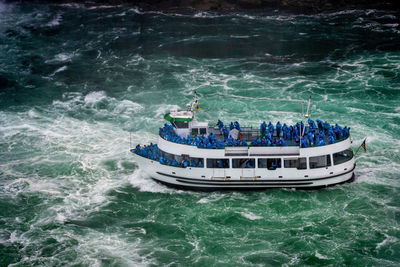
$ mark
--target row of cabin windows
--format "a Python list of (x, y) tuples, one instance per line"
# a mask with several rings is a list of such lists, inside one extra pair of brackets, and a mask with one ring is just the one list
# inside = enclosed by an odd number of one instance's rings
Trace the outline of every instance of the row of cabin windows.
[[(327, 167), (332, 166), (330, 154), (321, 156), (309, 157), (309, 168), (312, 169)], [(282, 167), (281, 158), (259, 158), (257, 161), (258, 168), (263, 168), (271, 170), (274, 170)], [(168, 158), (171, 162), (174, 158), (179, 163), (185, 160), (196, 163), (196, 167), (200, 162), (204, 167), (204, 162), (203, 158), (196, 158), (185, 155), (176, 155), (162, 151), (161, 154), (164, 158)], [(293, 159), (284, 159), (284, 168), (288, 168), (307, 169), (307, 160), (306, 156), (301, 158)], [(232, 168), (255, 168), (255, 158), (232, 158)], [(346, 150), (339, 152), (332, 155), (334, 165), (345, 163), (353, 158), (353, 152), (350, 150)], [(207, 168), (230, 168), (230, 160), (227, 158), (216, 159), (206, 158)]]
[[(332, 166), (331, 158), (330, 154), (321, 156), (309, 157), (309, 168), (312, 169), (322, 168)], [(258, 168), (265, 168), (270, 170), (274, 170), (282, 167), (281, 158), (261, 158), (257, 160)], [(284, 168), (288, 168), (307, 169), (307, 160), (306, 156), (301, 158), (293, 159), (284, 159)], [(353, 152), (350, 150), (346, 150), (333, 154), (333, 161), (334, 165), (345, 163), (353, 158)], [(232, 168), (255, 168), (255, 158), (244, 158), (240, 159), (234, 158), (232, 161)], [(207, 168), (230, 168), (229, 159), (213, 159), (207, 158)]]
[(164, 159), (168, 159), (171, 162), (175, 159), (178, 163), (180, 166), (185, 160), (188, 161), (190, 167), (199, 167), (203, 166), (204, 168), (204, 159), (202, 158), (190, 157), (187, 155), (177, 155), (162, 151), (161, 149), (160, 152), (160, 157), (161, 155)]

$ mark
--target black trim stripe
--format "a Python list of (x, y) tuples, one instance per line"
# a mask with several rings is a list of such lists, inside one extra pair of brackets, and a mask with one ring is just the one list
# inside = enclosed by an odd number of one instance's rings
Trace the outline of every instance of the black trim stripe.
[[(319, 178), (307, 179), (303, 179), (273, 180), (267, 180), (264, 182), (273, 183), (296, 182), (306, 182), (322, 180), (329, 179), (339, 176), (347, 174), (354, 171), (356, 164), (354, 164), (353, 168), (350, 170), (346, 172), (339, 174), (327, 177)], [(205, 182), (216, 184), (222, 182), (219, 180), (207, 180), (203, 179), (189, 178), (173, 175), (160, 172), (156, 172), (157, 174), (169, 177), (174, 178), (180, 179), (187, 182)], [(230, 181), (224, 181), (225, 183), (229, 182), (230, 183), (244, 183), (242, 184), (250, 183), (252, 184), (256, 182), (253, 180), (242, 180), (238, 181), (232, 180), (228, 180)]]
[[(161, 181), (155, 178), (151, 178), (161, 184), (165, 185), (169, 187), (178, 189), (182, 190), (203, 191), (209, 192), (212, 191), (260, 191), (269, 189), (292, 188), (294, 187), (284, 185), (279, 187), (262, 186), (256, 187), (206, 187), (186, 185), (182, 185), (174, 184), (163, 181)], [(335, 184), (323, 185), (313, 186), (295, 187), (296, 190), (315, 190), (322, 189), (342, 184), (349, 183), (355, 180), (355, 175), (353, 174), (351, 178), (345, 181), (340, 182)]]
[(214, 185), (219, 186), (217, 185), (226, 186), (232, 187), (238, 185), (245, 185), (249, 186), (262, 185), (282, 185), (286, 186), (291, 187), (299, 185), (309, 185), (313, 184), (313, 182), (309, 182), (289, 183), (283, 183), (285, 182), (278, 183), (258, 182), (254, 182), (250, 184), (248, 183), (241, 183), (235, 182), (237, 183), (232, 183), (229, 181), (216, 183), (200, 182), (184, 181), (180, 179), (176, 179), (177, 182), (185, 183), (190, 184), (209, 185)]

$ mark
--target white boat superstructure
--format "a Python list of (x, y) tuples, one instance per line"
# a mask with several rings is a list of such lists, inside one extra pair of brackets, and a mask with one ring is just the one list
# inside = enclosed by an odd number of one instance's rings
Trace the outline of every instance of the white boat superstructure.
[[(333, 127), (326, 129), (317, 129), (315, 125), (304, 126), (300, 123), (289, 131), (287, 127), (281, 137), (282, 130), (268, 128), (265, 132), (261, 124), (260, 131), (247, 127), (240, 127), (237, 122), (237, 128), (230, 129), (228, 138), (223, 134), (224, 129), (210, 126), (206, 123), (197, 122), (195, 116), (195, 109), (199, 107), (195, 98), (185, 111), (173, 110), (164, 117), (173, 125), (165, 125), (160, 131), (157, 145), (153, 144), (144, 147), (138, 146), (131, 150), (140, 168), (155, 180), (169, 186), (186, 189), (201, 190), (257, 190), (269, 188), (301, 188), (306, 189), (319, 188), (351, 181), (354, 177), (355, 162), (351, 146), (350, 136), (347, 131), (341, 132), (333, 131), (336, 138), (332, 137)], [(245, 140), (254, 140), (248, 145)], [(299, 132), (300, 136), (294, 135)]]

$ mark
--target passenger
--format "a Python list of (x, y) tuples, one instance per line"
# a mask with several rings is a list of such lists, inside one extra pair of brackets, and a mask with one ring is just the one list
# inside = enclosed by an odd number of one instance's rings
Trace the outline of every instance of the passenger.
[(327, 121), (326, 119), (324, 125), (323, 123), (324, 132), (327, 133), (327, 132), (330, 127), (330, 125)]
[(190, 165), (192, 167), (196, 167), (196, 162), (193, 160), (191, 160)]
[(263, 137), (266, 133), (266, 125), (265, 120), (264, 122), (260, 124), (260, 133)]
[(247, 146), (247, 143), (244, 137), (242, 140), (242, 146)]
[(323, 125), (322, 121), (318, 120), (317, 119), (317, 123), (319, 131), (323, 131)]
[(217, 168), (223, 168), (223, 164), (222, 160), (218, 160), (217, 163)]
[(229, 127), (231, 131), (232, 130), (234, 129), (234, 126), (233, 122), (231, 122)]
[(345, 126), (343, 129), (343, 133), (345, 139), (346, 138), (349, 136), (350, 127)]
[(328, 143), (330, 144), (334, 144), (335, 142), (333, 135), (330, 135), (328, 138)]
[(272, 136), (271, 132), (268, 132), (267, 137), (268, 140), (272, 141), (273, 140), (273, 136)]
[(317, 128), (314, 121), (313, 120), (309, 118), (308, 121), (310, 129), (315, 130)]
[(268, 125), (268, 129), (271, 134), (273, 135), (274, 133), (274, 127), (272, 123), (271, 124), (271, 120)]
[(299, 145), (300, 143), (300, 139), (299, 135), (296, 134), (295, 139), (296, 144)]
[(221, 132), (224, 126), (223, 122), (218, 119), (217, 125), (219, 129), (220, 133)]
[(252, 164), (251, 160), (248, 160), (246, 164), (245, 168), (254, 168), (253, 164)]
[(288, 128), (286, 124), (287, 123), (284, 123), (282, 128), (283, 136), (284, 139), (288, 139)]
[(202, 162), (203, 161), (199, 161), (198, 166), (196, 167), (203, 168), (204, 168), (204, 166)]
[(279, 139), (280, 135), (282, 129), (282, 126), (278, 120), (278, 122), (276, 126), (277, 137), (278, 137)]
[(314, 136), (313, 138), (313, 134), (310, 130), (307, 135), (310, 146), (313, 146)]
[(220, 148), (224, 148), (224, 146), (221, 140), (219, 139), (218, 138), (217, 144), (217, 148), (222, 149)]
[(277, 166), (273, 160), (269, 169), (271, 170), (275, 170), (277, 167)]
[(305, 137), (302, 137), (301, 146), (301, 147), (306, 148), (308, 147), (308, 143)]
[(268, 147), (272, 146), (272, 141), (268, 139), (267, 138), (266, 145), (266, 146), (270, 146)]
[(318, 144), (318, 146), (324, 146), (325, 145), (324, 138), (320, 138)]
[(187, 160), (184, 160), (182, 163), (183, 168), (187, 168), (189, 164)]
[(177, 167), (178, 165), (178, 161), (177, 163), (176, 159), (173, 159), (171, 165)]
[(282, 139), (281, 138), (276, 140), (277, 144), (277, 146), (282, 146)]
[(212, 143), (215, 141), (215, 137), (213, 133), (210, 133), (208, 137), (209, 142)]
[(229, 133), (229, 129), (228, 131), (227, 127), (224, 126), (223, 130), (224, 140), (228, 139)]
[(286, 146), (286, 143), (284, 139), (283, 140), (282, 138), (281, 143), (282, 146)]
[(234, 125), (236, 129), (240, 131), (240, 125), (236, 120), (234, 124)]

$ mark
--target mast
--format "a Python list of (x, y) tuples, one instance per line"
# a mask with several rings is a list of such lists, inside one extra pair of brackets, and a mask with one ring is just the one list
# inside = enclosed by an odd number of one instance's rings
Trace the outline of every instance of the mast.
[[(303, 114), (304, 117), (308, 119), (309, 117), (310, 119), (310, 114), (309, 114), (311, 103), (311, 96), (309, 96), (309, 99), (307, 107), (306, 114)], [(305, 124), (304, 127), (303, 127), (300, 139), (300, 148), (301, 146), (301, 141), (304, 135), (305, 131)], [(301, 124), (300, 125), (301, 127)]]

